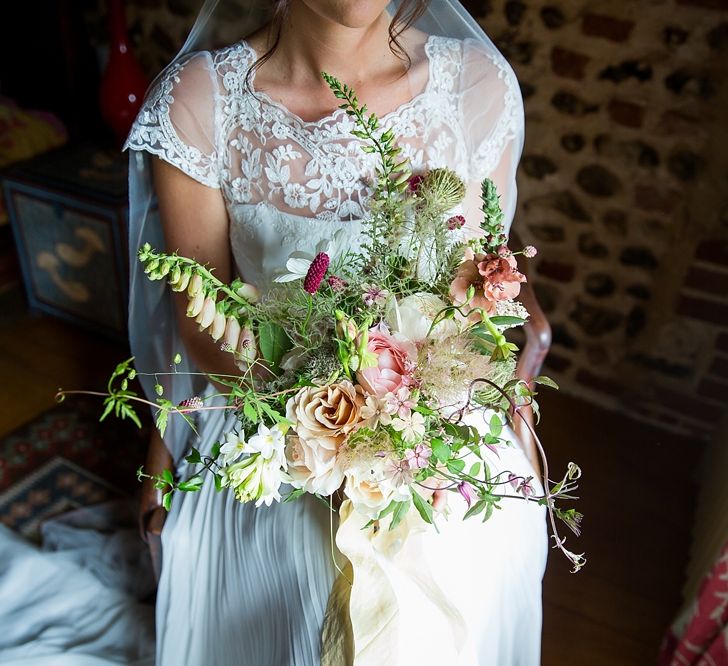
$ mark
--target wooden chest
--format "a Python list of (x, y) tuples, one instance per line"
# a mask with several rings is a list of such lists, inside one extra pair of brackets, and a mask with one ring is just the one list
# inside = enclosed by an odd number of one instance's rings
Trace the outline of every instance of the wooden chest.
[(25, 287), (31, 307), (71, 320), (117, 339), (125, 339), (128, 290), (127, 225), (128, 213), (127, 182), (127, 157), (90, 146), (70, 146), (25, 162), (3, 174), (4, 191), (22, 270)]

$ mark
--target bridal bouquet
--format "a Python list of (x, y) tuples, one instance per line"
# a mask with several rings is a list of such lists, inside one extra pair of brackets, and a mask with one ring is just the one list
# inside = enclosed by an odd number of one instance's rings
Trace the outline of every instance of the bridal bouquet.
[[(331, 89), (356, 124), (354, 135), (363, 141), (363, 150), (378, 157), (377, 180), (358, 238), (344, 238), (339, 231), (309, 254), (294, 251), (266, 294), (239, 280), (224, 285), (211, 271), (190, 258), (158, 252), (147, 244), (138, 253), (150, 280), (165, 280), (173, 291), (187, 293), (187, 314), (234, 358), (240, 376), (209, 375), (209, 379), (225, 387), (226, 408), (235, 413), (234, 423), (210, 453), (192, 449), (186, 461), (200, 467), (188, 478), (177, 482), (169, 471), (153, 477), (168, 509), (174, 491), (199, 491), (206, 475), (211, 475), (218, 490), (229, 490), (240, 501), (269, 505), (275, 501), (291, 501), (308, 492), (325, 500), (341, 488), (354, 509), (378, 529), (395, 529), (411, 511), (428, 524), (437, 519), (432, 494), (452, 491), (469, 507), (464, 516), (488, 519), (504, 499), (537, 502), (548, 507), (556, 541), (578, 570), (584, 557), (566, 551), (553, 518), (560, 518), (578, 534), (580, 513), (557, 506), (557, 499), (570, 499), (580, 473), (573, 463), (559, 482), (549, 481), (546, 463), (543, 493), (537, 492), (532, 480), (507, 472), (491, 473), (484, 451), (511, 445), (503, 427), (526, 406), (536, 408), (535, 392), (515, 376), (517, 347), (506, 339), (505, 330), (525, 324), (528, 314), (516, 298), (526, 277), (517, 269), (517, 255), (534, 256), (533, 246), (516, 253), (507, 247), (498, 194), (489, 179), (482, 183), (483, 220), (478, 233), (469, 233), (464, 216), (453, 213), (465, 197), (465, 185), (453, 171), (441, 167), (413, 177), (391, 130), (384, 130), (349, 87), (324, 74)], [(194, 429), (196, 413), (219, 407), (219, 392), (190, 397), (179, 405), (169, 402), (158, 385), (157, 427), (163, 432), (170, 416), (185, 418)], [(130, 360), (119, 365), (110, 383), (105, 413), (135, 417), (131, 403), (145, 401), (128, 388), (136, 373)], [(477, 409), (488, 414), (485, 427), (468, 426), (465, 417)], [(548, 377), (535, 377), (533, 383), (554, 386)]]

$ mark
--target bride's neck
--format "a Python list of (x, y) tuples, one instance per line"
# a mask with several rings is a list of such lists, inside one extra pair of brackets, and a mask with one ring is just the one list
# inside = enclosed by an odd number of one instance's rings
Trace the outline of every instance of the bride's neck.
[(284, 66), (289, 80), (321, 83), (320, 72), (326, 71), (354, 85), (371, 77), (390, 72), (392, 67), (401, 67), (400, 61), (396, 59), (390, 51), (388, 29), (390, 18), (385, 12), (373, 23), (365, 27), (351, 28), (329, 20), (314, 12), (302, 2), (294, 2), (281, 28), (280, 41), (273, 58)]

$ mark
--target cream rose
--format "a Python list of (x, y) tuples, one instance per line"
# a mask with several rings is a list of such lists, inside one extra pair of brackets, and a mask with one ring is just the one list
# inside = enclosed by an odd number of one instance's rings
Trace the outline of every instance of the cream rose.
[[(449, 305), (435, 295), (425, 292), (421, 292), (406, 297), (398, 301), (393, 298), (388, 302), (385, 313), (385, 318), (392, 331), (400, 334), (415, 343), (421, 342), (427, 337), (434, 320)], [(451, 318), (439, 322), (430, 335), (432, 339), (440, 340), (458, 334), (458, 326)]]
[(339, 445), (333, 438), (320, 438), (304, 439), (294, 432), (289, 432), (286, 439), (285, 455), (288, 466), (288, 474), (294, 487), (303, 488), (306, 492), (324, 495), (330, 495), (340, 487), (344, 479), (344, 475), (338, 462), (337, 456)]

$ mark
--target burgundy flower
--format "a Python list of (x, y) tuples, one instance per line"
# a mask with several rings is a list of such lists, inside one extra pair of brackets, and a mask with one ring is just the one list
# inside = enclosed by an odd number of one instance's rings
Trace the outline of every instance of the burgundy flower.
[(424, 177), (420, 175), (413, 175), (408, 181), (408, 191), (413, 194), (417, 192), (421, 184), (424, 179)]
[(327, 282), (331, 288), (335, 291), (341, 291), (345, 289), (347, 285), (346, 281), (339, 277), (340, 276), (332, 275), (327, 278)]
[(451, 231), (454, 231), (461, 228), (465, 225), (466, 221), (463, 215), (456, 215), (449, 218), (446, 222), (447, 229)]
[(324, 278), (330, 262), (329, 256), (325, 253), (321, 251), (312, 261), (303, 283), (304, 290), (310, 294), (313, 294), (317, 292)]

